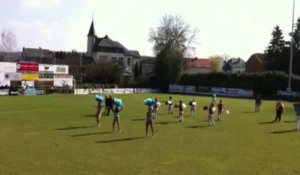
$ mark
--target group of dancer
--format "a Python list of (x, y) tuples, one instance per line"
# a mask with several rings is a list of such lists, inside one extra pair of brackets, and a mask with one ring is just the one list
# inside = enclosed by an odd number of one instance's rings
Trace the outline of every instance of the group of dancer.
[[(284, 111), (285, 106), (283, 101), (280, 99), (278, 99), (275, 105), (275, 118), (273, 122), (273, 123), (277, 123), (281, 121), (281, 118)], [(293, 105), (296, 113), (296, 130), (299, 131), (300, 131), (300, 103), (296, 103)], [(258, 94), (255, 99), (255, 112), (259, 112), (262, 104), (262, 100), (260, 96)]]
[[(107, 116), (109, 116), (111, 110), (113, 113), (113, 117), (112, 128), (114, 132), (117, 125), (118, 132), (121, 132), (120, 117), (120, 113), (123, 109), (123, 105), (122, 100), (117, 98), (113, 98), (112, 95), (106, 95), (105, 99), (101, 96), (96, 95), (97, 107), (95, 118), (96, 118), (97, 126), (100, 127), (101, 125), (101, 118), (104, 113)], [(155, 132), (154, 127), (154, 122), (158, 115), (159, 109), (161, 105), (157, 98), (153, 99), (147, 98), (144, 102), (147, 107), (146, 118), (146, 128), (145, 126), (146, 133), (146, 137), (147, 137), (150, 129), (153, 137)], [(222, 100), (217, 101), (216, 95), (213, 93), (212, 100), (208, 106), (204, 106), (202, 109), (208, 111), (208, 126), (215, 126), (214, 117), (217, 110), (217, 119), (221, 122), (224, 111), (229, 115), (229, 111), (226, 109)], [(178, 109), (178, 117), (180, 122), (184, 122), (184, 111), (187, 106), (181, 99), (178, 104), (174, 104), (172, 96), (170, 96), (168, 100), (164, 102), (168, 110), (168, 114), (173, 115), (174, 113), (174, 108)], [(276, 103), (276, 113), (274, 122), (280, 122), (282, 114), (284, 110), (284, 105), (283, 101), (279, 100)], [(300, 132), (300, 103), (296, 104), (293, 104), (296, 112), (296, 129)], [(193, 118), (195, 115), (197, 103), (194, 97), (189, 103), (191, 114)], [(255, 97), (255, 111), (259, 112), (262, 104), (262, 100), (260, 96)]]
[[(203, 109), (208, 111), (208, 122), (209, 126), (215, 126), (214, 117), (215, 112), (217, 109), (218, 119), (220, 122), (222, 119), (223, 114), (224, 110), (228, 115), (230, 113), (229, 112), (225, 107), (222, 100), (221, 100), (217, 103), (216, 95), (214, 93), (213, 96), (212, 101), (209, 106), (204, 106)], [(146, 132), (146, 137), (148, 134), (148, 130), (150, 126), (152, 133), (152, 135), (154, 135), (154, 131), (153, 126), (154, 120), (158, 115), (158, 111), (161, 104), (156, 97), (153, 101), (151, 98), (147, 98), (144, 102), (148, 107), (147, 113)], [(178, 108), (178, 117), (180, 122), (184, 122), (184, 109), (188, 106), (181, 100), (179, 100), (179, 103), (174, 105), (172, 96), (168, 97), (170, 98), (164, 103), (167, 105), (168, 109), (168, 114), (173, 114), (174, 112), (173, 113), (174, 108)], [(193, 116), (194, 118), (196, 109), (197, 103), (194, 97), (192, 99), (189, 103), (192, 118)]]
[[(103, 115), (109, 116), (111, 110), (113, 112), (113, 116), (112, 128), (114, 132), (117, 126), (118, 132), (121, 132), (120, 117), (120, 113), (123, 109), (123, 105), (122, 100), (117, 98), (113, 98), (112, 95), (106, 95), (105, 99), (101, 96), (96, 95), (97, 107), (95, 117), (98, 128), (101, 126), (101, 119)], [(154, 135), (154, 121), (158, 116), (158, 112), (161, 105), (157, 98), (153, 99), (149, 98), (144, 101), (148, 108), (146, 114), (146, 128), (145, 126), (146, 133), (147, 137), (150, 129), (153, 137)], [(216, 110), (216, 105), (218, 110), (218, 120), (222, 120), (222, 113), (226, 109), (221, 99), (218, 104), (214, 94), (212, 101), (209, 106), (204, 106), (203, 109), (208, 111), (208, 121), (209, 125), (215, 126), (214, 119), (214, 114)], [(184, 122), (184, 111), (187, 106), (181, 99), (178, 104), (174, 104), (172, 96), (170, 96), (168, 100), (164, 102), (166, 103), (168, 110), (168, 114), (174, 114), (174, 108), (178, 109), (178, 117), (180, 122)], [(192, 118), (195, 116), (197, 103), (194, 97), (189, 103)]]
[(95, 117), (97, 125), (99, 128), (101, 125), (101, 118), (103, 113), (106, 113), (106, 116), (109, 116), (111, 110), (113, 113), (113, 122), (112, 124), (113, 132), (115, 131), (115, 127), (117, 124), (118, 132), (121, 132), (120, 117), (120, 113), (123, 109), (123, 104), (121, 99), (116, 98), (112, 98), (112, 96), (111, 95), (107, 95), (105, 98), (105, 101), (104, 98), (101, 96), (96, 95), (97, 107)]

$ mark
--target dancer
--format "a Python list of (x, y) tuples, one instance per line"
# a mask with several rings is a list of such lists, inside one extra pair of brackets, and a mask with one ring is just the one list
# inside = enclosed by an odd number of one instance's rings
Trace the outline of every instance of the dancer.
[(97, 107), (95, 117), (97, 125), (97, 127), (100, 127), (101, 123), (100, 122), (101, 116), (102, 118), (102, 112), (103, 114), (105, 105), (103, 97), (101, 96), (96, 95)]
[(154, 135), (154, 133), (153, 122), (154, 124), (153, 120), (154, 118), (153, 107), (148, 107), (148, 110), (146, 116), (147, 117), (146, 120), (146, 129), (145, 127), (146, 131), (146, 136), (145, 134), (146, 138), (148, 136), (148, 132), (149, 126), (150, 126), (152, 134), (152, 138)]
[(210, 125), (215, 126), (214, 120), (214, 116), (215, 108), (214, 103), (211, 103), (208, 109), (208, 118), (209, 126), (212, 126)]
[(113, 128), (113, 133), (115, 130), (115, 125), (117, 124), (119, 134), (120, 133), (122, 132), (120, 124), (120, 113), (123, 109), (123, 104), (121, 99), (119, 99), (115, 98), (114, 101), (114, 103), (115, 107), (113, 111), (114, 113), (114, 117), (112, 126)]
[(299, 131), (300, 131), (300, 103), (296, 103), (298, 104), (294, 104), (294, 108), (296, 113), (296, 130)]
[(110, 112), (110, 110), (113, 110), (113, 104), (114, 102), (111, 94), (109, 95), (107, 95), (106, 100), (106, 116), (109, 116)]
[(281, 120), (281, 116), (283, 112), (284, 108), (284, 103), (280, 100), (278, 100), (276, 104), (276, 114), (275, 118), (274, 123), (276, 122), (280, 122)]
[(262, 103), (262, 100), (260, 96), (258, 95), (257, 94), (255, 101), (255, 112), (259, 112), (260, 111), (260, 107)]
[(166, 103), (168, 106), (168, 114), (173, 114), (173, 104), (172, 97), (170, 96), (168, 101), (166, 101)]
[(216, 104), (217, 102), (217, 97), (215, 93), (213, 93), (212, 98), (212, 103)]
[(189, 104), (191, 108), (191, 113), (192, 117), (194, 117), (196, 109), (196, 106), (197, 104), (194, 98), (193, 98), (191, 102)]
[(184, 120), (184, 110), (186, 107), (186, 106), (182, 101), (181, 99), (179, 102), (179, 105), (174, 106), (177, 107), (179, 110), (179, 118), (180, 122), (183, 122)]
[(223, 109), (224, 111), (225, 109), (225, 107), (222, 100), (220, 100), (217, 106), (218, 108), (218, 119), (219, 121), (222, 120)]
[(113, 129), (113, 133), (115, 130), (115, 125), (117, 124), (119, 134), (121, 132), (120, 121), (120, 111), (123, 109), (119, 107), (115, 107), (114, 111), (113, 109), (114, 114), (113, 125), (112, 123)]
[(161, 104), (158, 100), (159, 99), (155, 98), (154, 103), (153, 114), (154, 112), (154, 119), (157, 118), (158, 114), (158, 110)]

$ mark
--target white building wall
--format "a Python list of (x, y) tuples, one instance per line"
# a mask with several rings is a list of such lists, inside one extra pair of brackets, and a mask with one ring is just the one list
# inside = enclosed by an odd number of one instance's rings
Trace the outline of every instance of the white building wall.
[(116, 61), (120, 61), (118, 60), (123, 59), (123, 63), (125, 64), (125, 58), (124, 54), (120, 53), (116, 53), (102, 52), (97, 52), (93, 54), (93, 58), (94, 60), (97, 64), (101, 62), (102, 61), (113, 61), (113, 58), (117, 59), (116, 60)]
[[(132, 70), (132, 68), (135, 64), (136, 63), (136, 59), (135, 59), (131, 56), (127, 56), (122, 53), (118, 53), (102, 52), (97, 52), (93, 54), (93, 58), (94, 60), (97, 64), (101, 62), (102, 61), (115, 61), (119, 62), (121, 59), (124, 66), (125, 66), (125, 70)], [(128, 65), (128, 59), (130, 59), (130, 63)]]

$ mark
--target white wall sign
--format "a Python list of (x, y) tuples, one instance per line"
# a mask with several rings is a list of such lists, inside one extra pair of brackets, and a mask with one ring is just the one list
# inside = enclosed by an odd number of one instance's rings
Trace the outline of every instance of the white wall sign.
[(22, 79), (22, 74), (20, 73), (5, 73), (5, 78), (6, 80), (15, 81), (21, 81)]
[(54, 81), (54, 86), (57, 87), (62, 87), (66, 86), (73, 87), (73, 76), (71, 75), (55, 75), (54, 78), (53, 83)]
[(10, 81), (6, 79), (5, 78), (5, 74), (4, 73), (0, 73), (0, 86), (10, 86)]
[(22, 87), (25, 87), (23, 88), (28, 87), (34, 87), (34, 81), (22, 81)]
[(0, 62), (0, 72), (5, 73), (15, 73), (17, 69), (17, 67), (16, 63), (4, 62)]

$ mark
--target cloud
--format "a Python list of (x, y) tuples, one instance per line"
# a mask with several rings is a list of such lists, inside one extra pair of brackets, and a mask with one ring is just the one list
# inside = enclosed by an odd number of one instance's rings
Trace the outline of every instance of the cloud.
[(21, 5), (21, 7), (26, 8), (53, 8), (59, 6), (61, 4), (61, 0), (19, 0), (19, 1)]

